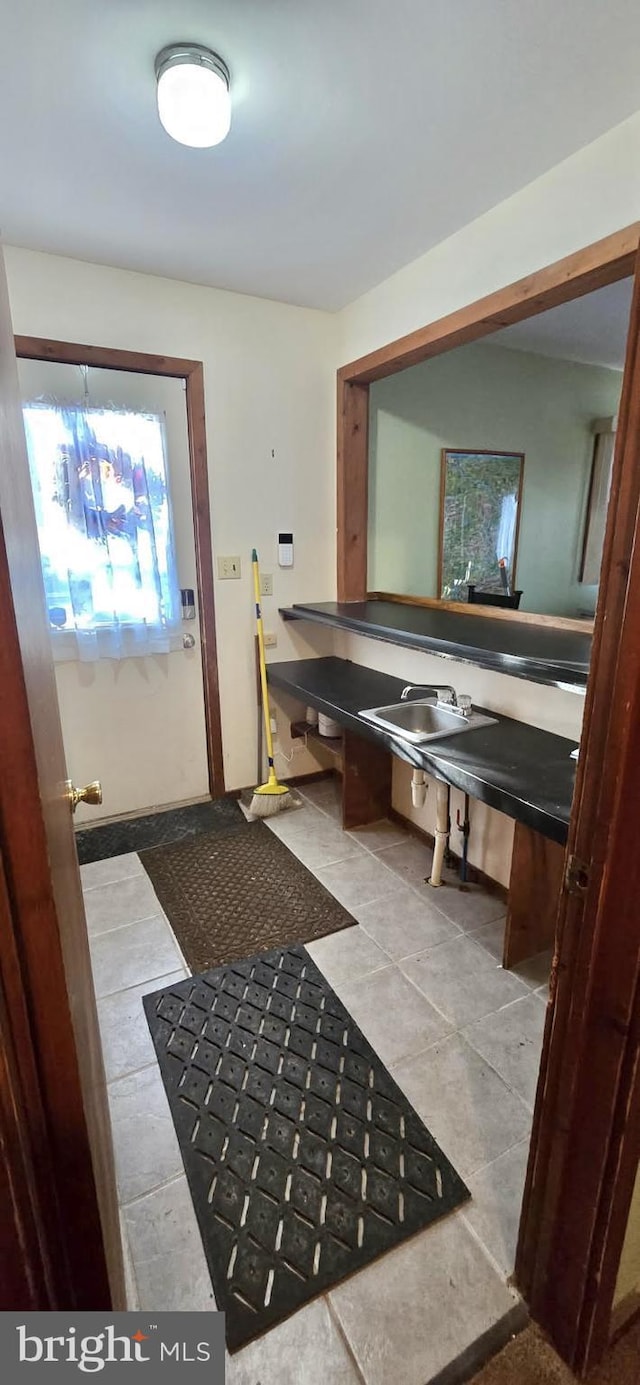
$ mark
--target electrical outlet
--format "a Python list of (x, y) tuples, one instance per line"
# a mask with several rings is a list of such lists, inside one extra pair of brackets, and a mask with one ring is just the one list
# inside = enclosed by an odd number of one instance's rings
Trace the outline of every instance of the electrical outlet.
[(273, 578), (272, 574), (268, 574), (262, 573), (260, 580), (260, 591), (262, 596), (273, 596)]
[(277, 635), (272, 632), (264, 632), (264, 644), (265, 648), (272, 648), (277, 646)]
[(239, 556), (226, 556), (217, 558), (217, 571), (219, 579), (239, 579), (241, 576), (241, 560)]
[(271, 716), (270, 721), (270, 727), (272, 735), (276, 735), (278, 730), (277, 721), (276, 716)]

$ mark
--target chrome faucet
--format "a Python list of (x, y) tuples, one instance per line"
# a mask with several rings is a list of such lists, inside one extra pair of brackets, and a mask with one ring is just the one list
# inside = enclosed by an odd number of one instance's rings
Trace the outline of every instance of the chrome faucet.
[(441, 700), (439, 695), (445, 693), (449, 695), (447, 699), (442, 699), (457, 707), (458, 703), (456, 691), (451, 685), (416, 685), (408, 684), (403, 689), (401, 695), (401, 700), (404, 701), (408, 699), (410, 693), (415, 691), (425, 693), (433, 692), (438, 696), (438, 700)]

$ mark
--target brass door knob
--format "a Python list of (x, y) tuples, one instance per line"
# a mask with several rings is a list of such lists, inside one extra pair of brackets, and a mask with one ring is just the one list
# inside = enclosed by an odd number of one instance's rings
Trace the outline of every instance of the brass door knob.
[(92, 805), (98, 805), (102, 803), (102, 789), (101, 782), (96, 780), (81, 788), (75, 787), (71, 780), (67, 780), (66, 785), (67, 796), (71, 807), (71, 811), (74, 813), (79, 802), (85, 802)]

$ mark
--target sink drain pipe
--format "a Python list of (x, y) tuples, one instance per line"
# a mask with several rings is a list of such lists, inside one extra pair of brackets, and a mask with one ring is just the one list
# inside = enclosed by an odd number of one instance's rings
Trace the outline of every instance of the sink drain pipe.
[(426, 772), (417, 768), (413, 770), (411, 782), (411, 789), (412, 803), (414, 807), (420, 807), (424, 805), (426, 797), (427, 787)]
[(431, 876), (429, 877), (428, 882), (432, 887), (438, 887), (442, 885), (442, 868), (450, 834), (450, 786), (439, 778), (436, 782), (436, 812), (435, 841)]

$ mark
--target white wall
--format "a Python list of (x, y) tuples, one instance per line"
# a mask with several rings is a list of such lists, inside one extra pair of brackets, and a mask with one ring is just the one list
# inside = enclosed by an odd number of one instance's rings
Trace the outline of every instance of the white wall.
[[(196, 286), (8, 247), (6, 257), (14, 329), (17, 333), (198, 359), (204, 361), (213, 540), (216, 554), (240, 554), (242, 561), (242, 580), (216, 582), (216, 611), (225, 770), (228, 789), (253, 783), (256, 772), (256, 723), (252, 594), (249, 563), (252, 546), (257, 545), (264, 570), (274, 574), (274, 597), (264, 599), (266, 625), (279, 635), (272, 658), (291, 658), (331, 647), (320, 632), (309, 645), (304, 628), (280, 622), (277, 606), (335, 593), (334, 407), (337, 320), (330, 315)], [(294, 530), (297, 556), (293, 570), (279, 570), (276, 564), (276, 534), (279, 527)], [(278, 768), (290, 774), (308, 772), (317, 762), (301, 748), (288, 766), (280, 760)], [(152, 773), (151, 758), (137, 767), (141, 780)], [(140, 684), (130, 667), (120, 674), (132, 687)], [(172, 797), (178, 799), (186, 787), (182, 781)], [(149, 781), (145, 796), (157, 793)]]
[(369, 519), (369, 589), (436, 597), (442, 448), (523, 452), (525, 457), (515, 585), (523, 590), (521, 610), (574, 616), (595, 609), (597, 588), (578, 584), (587, 499), (594, 447), (592, 420), (617, 413), (621, 383), (620, 371), (499, 347), (490, 340), (447, 353), (373, 384), (370, 393)]
[(352, 360), (490, 293), (640, 219), (640, 111), (467, 226), (357, 300), (340, 314), (340, 365)]

